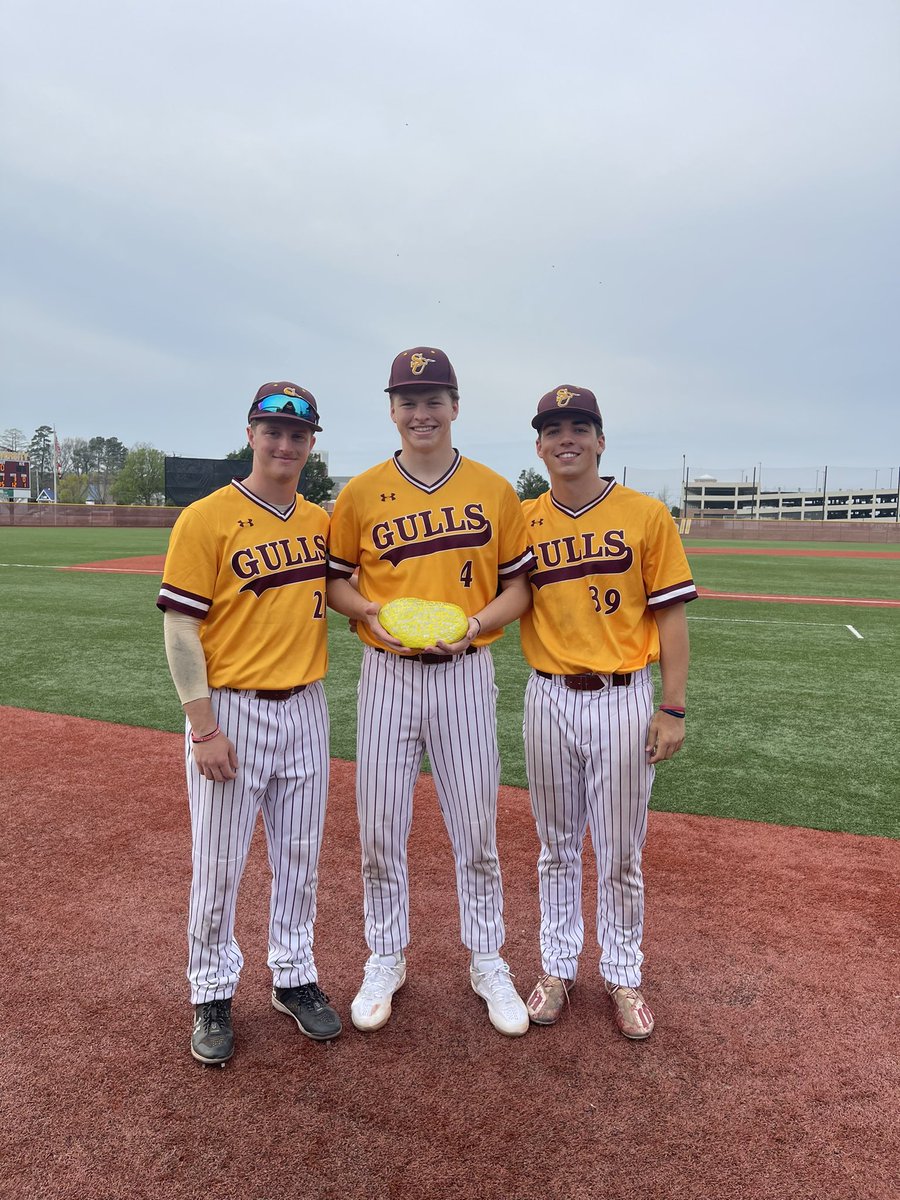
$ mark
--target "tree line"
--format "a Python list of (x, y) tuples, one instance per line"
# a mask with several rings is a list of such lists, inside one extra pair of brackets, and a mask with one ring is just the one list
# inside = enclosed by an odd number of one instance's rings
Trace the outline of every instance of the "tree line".
[(129, 449), (116, 437), (65, 437), (57, 441), (52, 427), (45, 424), (36, 429), (29, 440), (19, 428), (7, 429), (2, 436), (3, 445), (13, 456), (23, 452), (30, 461), (31, 489), (35, 499), (45, 490), (62, 503), (109, 503), (150, 505), (164, 503), (164, 453), (145, 443), (138, 443)]
[[(117, 437), (65, 437), (57, 441), (52, 426), (40, 425), (29, 440), (21, 429), (7, 428), (0, 436), (0, 444), (14, 459), (19, 453), (29, 458), (32, 498), (36, 499), (45, 490), (54, 495), (59, 503), (78, 504), (90, 501), (97, 504), (160, 505), (165, 503), (164, 452), (146, 443), (137, 443), (129, 449)], [(334, 485), (318, 455), (311, 455), (301, 479), (300, 490), (312, 503), (321, 503), (330, 497)], [(252, 458), (249, 445), (225, 455), (229, 459), (239, 460)]]
[[(56, 497), (59, 503), (83, 503), (89, 500), (99, 504), (151, 505), (164, 503), (164, 453), (143, 442), (128, 449), (116, 437), (64, 438), (59, 440), (57, 456), (52, 426), (40, 425), (28, 442), (20, 429), (7, 429), (0, 437), (3, 447), (13, 454), (24, 452), (30, 458), (32, 497), (56, 483)], [(311, 503), (321, 504), (331, 498), (334, 483), (320, 457), (312, 453), (301, 475), (299, 490)], [(517, 494), (521, 500), (535, 498), (550, 488), (547, 479), (532, 467), (520, 472), (516, 485)], [(252, 452), (248, 444), (224, 455), (226, 459), (238, 462), (252, 460)], [(680, 515), (680, 509), (672, 507), (668, 489), (658, 495), (674, 515)]]

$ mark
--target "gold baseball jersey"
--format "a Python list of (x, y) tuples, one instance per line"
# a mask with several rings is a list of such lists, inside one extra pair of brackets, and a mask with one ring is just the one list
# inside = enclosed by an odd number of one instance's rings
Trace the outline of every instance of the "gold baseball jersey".
[(601, 496), (577, 512), (558, 504), (550, 491), (521, 504), (537, 562), (531, 575), (533, 606), (520, 620), (523, 653), (531, 667), (551, 674), (620, 673), (634, 672), (659, 659), (659, 635), (653, 613), (665, 607), (698, 598), (676, 525), (664, 504), (603, 477)]
[[(339, 493), (331, 520), (328, 577), (349, 579), (358, 566), (360, 593), (380, 605), (403, 596), (455, 603), (469, 616), (476, 614), (495, 598), (500, 582), (528, 572), (533, 562), (520, 503), (511, 485), (495, 472), (458, 454), (443, 478), (428, 486), (405, 472), (397, 455), (354, 478)], [(365, 644), (380, 646), (362, 621), (357, 630)], [(501, 637), (501, 629), (476, 638), (475, 645), (486, 645)]]
[(285, 514), (254, 495), (236, 479), (231, 484), (192, 504), (180, 515), (172, 531), (157, 605), (201, 619), (200, 635), (207, 662), (208, 683), (215, 688), (281, 690), (322, 679), (327, 669), (327, 633), (325, 583), (329, 514), (298, 494)]

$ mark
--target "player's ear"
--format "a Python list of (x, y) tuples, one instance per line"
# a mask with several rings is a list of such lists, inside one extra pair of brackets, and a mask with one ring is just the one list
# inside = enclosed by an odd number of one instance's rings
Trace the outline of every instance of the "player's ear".
[(543, 462), (543, 457), (540, 432), (539, 432), (535, 443), (537, 456)]

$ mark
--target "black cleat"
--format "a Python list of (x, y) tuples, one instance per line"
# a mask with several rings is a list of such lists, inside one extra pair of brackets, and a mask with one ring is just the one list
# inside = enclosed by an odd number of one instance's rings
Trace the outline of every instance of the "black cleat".
[(194, 1023), (191, 1041), (191, 1054), (197, 1060), (207, 1065), (223, 1065), (234, 1053), (234, 1037), (231, 1014), (231, 998), (214, 1000), (196, 1005)]
[(341, 1033), (342, 1027), (340, 1018), (335, 1010), (330, 1006), (328, 998), (314, 981), (298, 987), (288, 988), (272, 988), (272, 1006), (277, 1010), (293, 1017), (303, 1034), (314, 1040), (328, 1040), (336, 1037)]

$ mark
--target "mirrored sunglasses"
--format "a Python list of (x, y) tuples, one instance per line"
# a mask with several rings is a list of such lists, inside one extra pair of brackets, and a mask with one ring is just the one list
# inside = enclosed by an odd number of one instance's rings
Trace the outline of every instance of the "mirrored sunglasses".
[(255, 404), (254, 409), (254, 415), (259, 413), (295, 415), (300, 418), (310, 420), (315, 424), (318, 420), (318, 415), (315, 409), (310, 403), (298, 396), (288, 397), (282, 394), (277, 394), (266, 397)]

